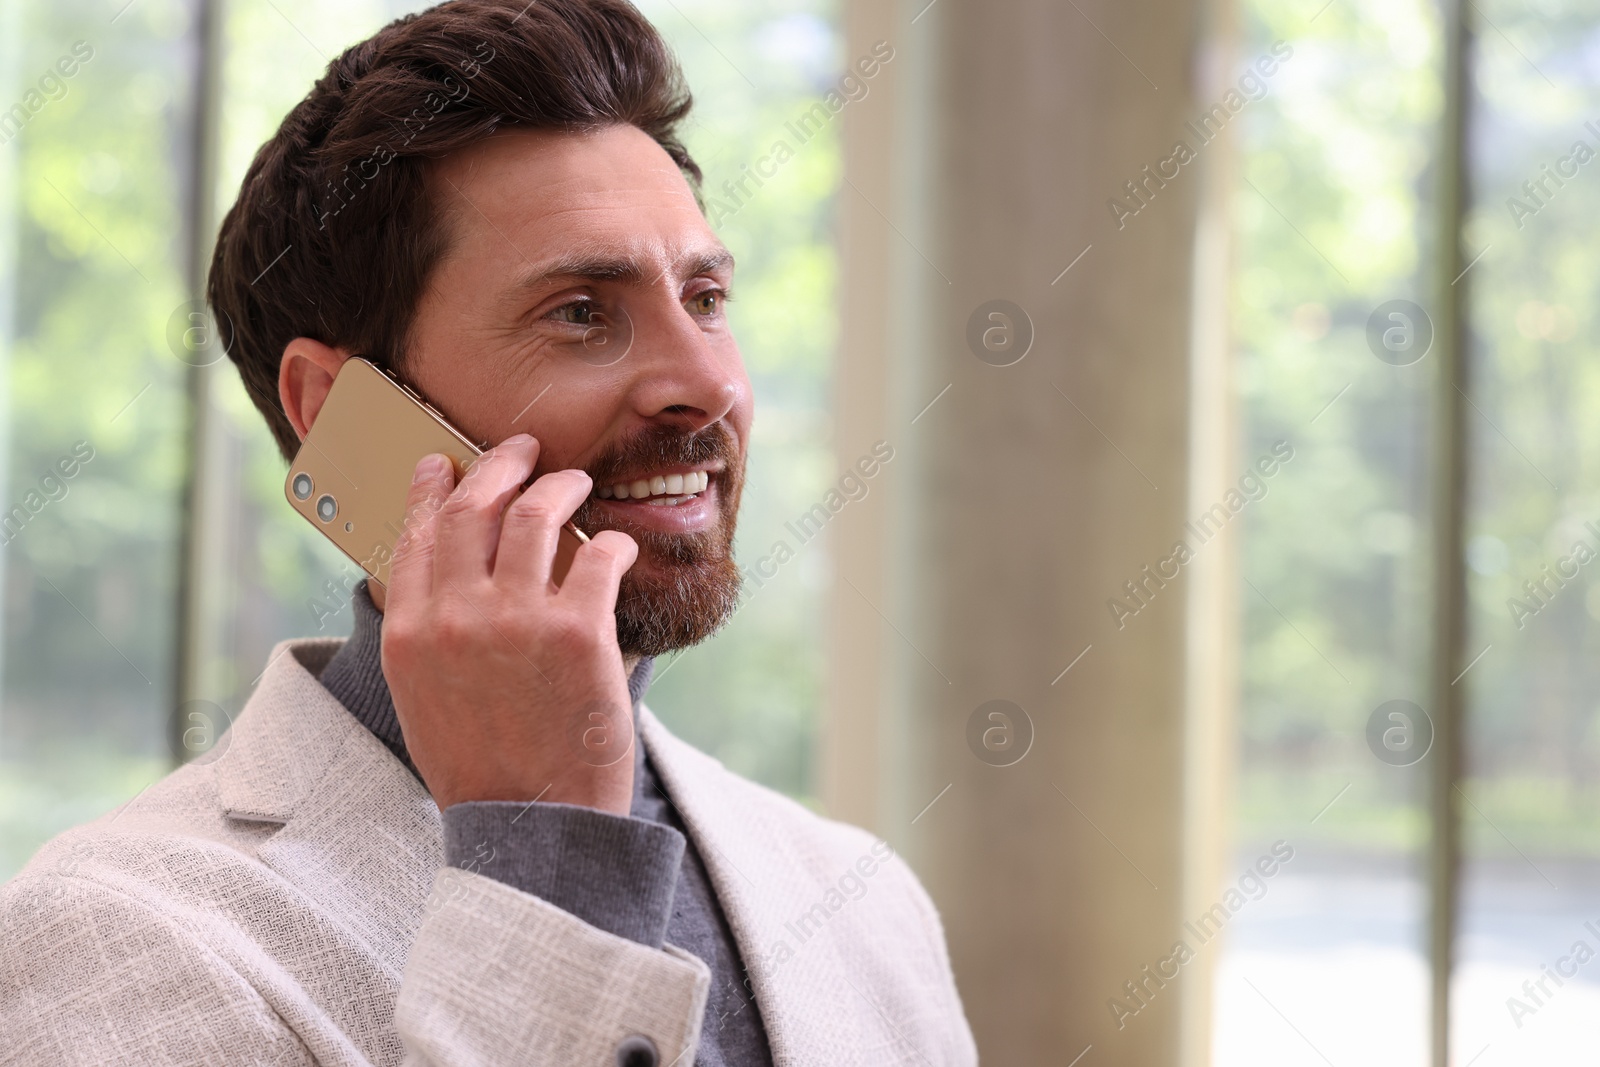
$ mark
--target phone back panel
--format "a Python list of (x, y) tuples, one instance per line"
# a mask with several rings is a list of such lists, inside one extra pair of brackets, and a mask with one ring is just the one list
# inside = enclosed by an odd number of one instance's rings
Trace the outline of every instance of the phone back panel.
[(458, 478), (483, 451), (459, 434), (436, 410), (373, 364), (360, 358), (349, 358), (341, 368), (317, 418), (290, 467), (284, 490), (289, 503), (380, 584), (387, 585), (390, 558), (404, 523), (406, 502), (415, 465), (425, 454), (442, 453), (454, 459)]

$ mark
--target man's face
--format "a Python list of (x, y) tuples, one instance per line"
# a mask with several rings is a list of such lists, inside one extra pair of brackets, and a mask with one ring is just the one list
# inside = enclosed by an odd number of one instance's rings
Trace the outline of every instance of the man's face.
[(587, 133), (507, 131), (446, 159), (431, 173), (431, 194), (444, 213), (448, 242), (418, 306), (404, 376), (470, 438), (492, 444), (523, 431), (541, 442), (536, 474), (577, 467), (594, 477), (594, 493), (573, 518), (587, 534), (609, 527), (630, 534), (640, 545), (639, 558), (623, 580), (616, 618), (623, 653), (657, 655), (704, 639), (736, 605), (739, 573), (730, 555), (752, 414), (751, 389), (722, 305), (734, 271), (731, 257), (706, 224), (678, 167), (648, 135), (633, 126), (618, 126)]

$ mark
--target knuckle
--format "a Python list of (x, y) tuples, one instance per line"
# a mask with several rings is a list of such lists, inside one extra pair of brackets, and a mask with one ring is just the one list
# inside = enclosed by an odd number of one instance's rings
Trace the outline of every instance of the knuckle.
[(510, 506), (510, 514), (518, 521), (538, 526), (555, 525), (561, 520), (555, 508), (546, 500), (541, 497), (524, 494), (514, 500)]
[(449, 654), (465, 651), (474, 643), (475, 629), (469, 616), (469, 612), (453, 610), (446, 610), (438, 613), (432, 621), (430, 627), (430, 644), (442, 653)]
[(527, 635), (529, 628), (527, 611), (514, 602), (508, 601), (500, 601), (494, 605), (485, 607), (481, 619), (474, 615), (474, 621), (489, 626), (494, 634), (504, 635), (515, 643), (520, 643), (521, 638)]
[(385, 658), (395, 658), (402, 661), (411, 659), (419, 650), (419, 632), (409, 621), (398, 619), (386, 619), (381, 631), (381, 645), (382, 653)]
[(476, 491), (476, 487), (465, 486), (451, 494), (442, 505), (442, 514), (448, 520), (457, 520), (474, 518), (489, 510), (491, 502), (486, 496)]
[(449, 494), (430, 487), (424, 487), (412, 494), (407, 511), (407, 525), (417, 525), (425, 522), (441, 510)]
[(630, 544), (622, 539), (613, 537), (603, 537), (592, 540), (583, 550), (592, 554), (594, 558), (608, 569), (613, 569), (627, 559), (631, 553)]
[(393, 559), (397, 561), (404, 559), (425, 559), (433, 546), (431, 531), (414, 522), (405, 524), (396, 540), (393, 551)]
[(439, 495), (437, 484), (426, 480), (422, 481), (413, 481), (407, 493), (407, 501), (417, 507), (430, 498)]
[(616, 562), (619, 554), (616, 548), (604, 543), (592, 542), (583, 548), (595, 562), (601, 564), (603, 568), (609, 570)]
[(593, 637), (593, 626), (576, 611), (554, 611), (545, 621), (543, 628), (543, 637), (549, 644), (567, 651), (576, 651), (589, 647)]

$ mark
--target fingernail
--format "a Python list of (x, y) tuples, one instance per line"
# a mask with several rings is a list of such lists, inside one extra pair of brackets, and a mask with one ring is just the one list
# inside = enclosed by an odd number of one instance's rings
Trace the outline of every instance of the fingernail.
[(448, 464), (448, 460), (440, 454), (431, 454), (426, 456), (419, 462), (414, 474), (413, 484), (418, 483), (436, 478), (444, 474)]

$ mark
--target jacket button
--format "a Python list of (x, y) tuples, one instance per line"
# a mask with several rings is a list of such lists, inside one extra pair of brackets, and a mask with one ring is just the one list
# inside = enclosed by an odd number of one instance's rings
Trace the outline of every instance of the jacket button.
[(616, 1052), (616, 1062), (619, 1067), (658, 1067), (659, 1055), (655, 1045), (647, 1036), (635, 1035), (627, 1038), (618, 1045)]

